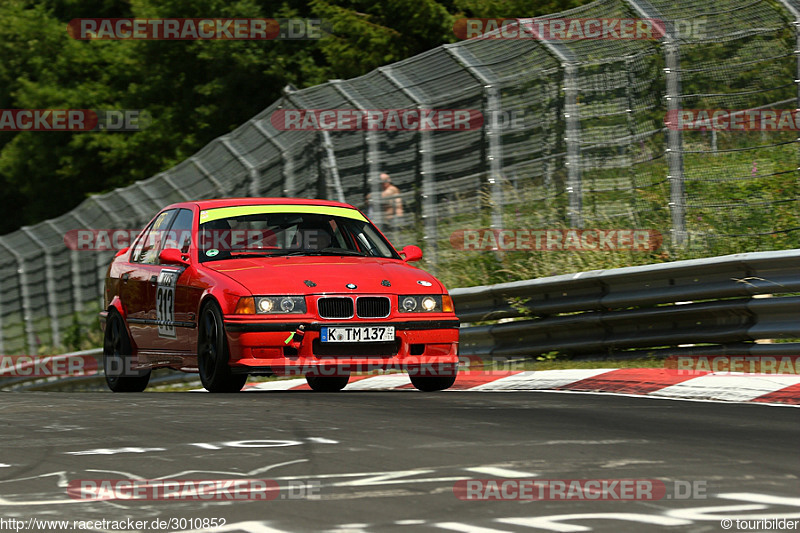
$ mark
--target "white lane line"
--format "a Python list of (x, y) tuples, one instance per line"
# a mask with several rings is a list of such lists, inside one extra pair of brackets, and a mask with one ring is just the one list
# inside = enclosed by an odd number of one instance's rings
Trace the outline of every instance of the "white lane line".
[(296, 378), (292, 379), (278, 380), (258, 383), (245, 389), (245, 392), (249, 391), (266, 390), (287, 390), (297, 386), (306, 384), (305, 378)]
[(792, 506), (796, 506), (800, 507), (800, 498), (796, 498), (776, 496), (752, 493), (725, 493), (723, 494), (718, 494), (717, 497), (725, 499), (730, 499), (758, 503)]
[(692, 521), (682, 519), (636, 513), (625, 513), (614, 512), (610, 513), (589, 513), (554, 515), (537, 517), (501, 518), (495, 520), (502, 523), (531, 527), (553, 531), (567, 533), (587, 531), (591, 532), (592, 528), (580, 525), (562, 523), (568, 520), (594, 520), (598, 519), (619, 520), (664, 526), (677, 526), (690, 525)]
[(469, 389), (473, 391), (508, 390), (544, 390), (567, 385), (585, 379), (597, 376), (618, 369), (607, 368), (605, 369), (572, 369), (537, 371), (528, 371), (498, 379)]
[(528, 478), (538, 476), (535, 473), (525, 472), (498, 467), (486, 466), (466, 468), (467, 471), (490, 475), (490, 476), (508, 478)]
[(440, 523), (432, 524), (436, 527), (464, 533), (509, 533), (508, 530), (500, 530), (492, 528), (488, 528), (455, 522), (444, 522)]
[(343, 391), (360, 390), (391, 389), (410, 384), (410, 379), (408, 374), (384, 374), (369, 377), (349, 383)]
[(708, 398), (721, 400), (748, 401), (772, 392), (800, 383), (800, 376), (792, 375), (755, 375), (733, 374), (710, 374), (682, 382), (650, 393), (649, 396), (690, 398)]

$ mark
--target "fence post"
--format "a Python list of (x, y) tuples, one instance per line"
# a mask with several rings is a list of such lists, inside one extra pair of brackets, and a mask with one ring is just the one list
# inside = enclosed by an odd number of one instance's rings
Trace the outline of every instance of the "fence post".
[(282, 168), (284, 177), (283, 187), (282, 191), (285, 197), (293, 197), (295, 193), (294, 165), (292, 157), (287, 148), (258, 121), (251, 119), (252, 123), (259, 132), (272, 144), (278, 149), (281, 154), (283, 162)]
[(58, 321), (57, 304), (55, 300), (57, 292), (54, 278), (55, 278), (52, 256), (49, 249), (29, 227), (23, 226), (21, 229), (28, 237), (40, 247), (45, 256), (46, 296), (48, 304), (48, 312), (51, 324), (51, 333), (53, 346), (57, 347), (61, 345), (60, 325)]
[(223, 197), (226, 196), (226, 191), (222, 185), (205, 167), (196, 156), (193, 156), (188, 159), (197, 169), (201, 174), (213, 184), (219, 195)]
[[(378, 144), (378, 137), (376, 132), (369, 129), (365, 131), (365, 137), (367, 148), (368, 181), (370, 190), (369, 210), (370, 220), (380, 227), (383, 223), (383, 213), (380, 200), (381, 196), (380, 181), (379, 177), (381, 158), (380, 150)], [(333, 88), (337, 91), (357, 109), (363, 112), (367, 110), (359, 99), (353, 95), (344, 83), (340, 80), (334, 80), (330, 82)]]
[[(145, 188), (140, 181), (136, 181), (138, 182), (134, 182), (133, 186), (140, 190), (156, 207), (156, 211), (149, 216), (152, 217), (156, 213), (163, 207), (162, 202), (158, 198), (154, 197), (152, 193)], [(146, 223), (149, 219), (145, 219)]]
[(571, 227), (578, 228), (583, 226), (582, 208), (583, 204), (580, 143), (580, 125), (578, 95), (577, 66), (573, 61), (563, 64), (564, 70), (565, 114), (566, 132), (565, 140), (567, 148), (567, 172), (568, 216)]
[[(108, 266), (107, 262), (109, 260), (103, 257), (102, 251), (98, 250), (96, 253), (96, 262), (98, 271), (99, 293), (99, 308), (103, 310), (104, 300), (105, 277)], [(109, 208), (104, 203), (104, 198), (100, 195), (90, 196), (95, 202), (108, 216), (108, 218), (113, 220), (115, 225), (119, 228), (121, 222), (115, 211)]]
[[(323, 160), (323, 167), (326, 171), (326, 176), (325, 183), (328, 197), (333, 192), (339, 202), (345, 202), (343, 191), (338, 170), (338, 166), (333, 145), (330, 134), (327, 130), (322, 129), (320, 132), (322, 139), (322, 146), (326, 153), (326, 160)], [(298, 107), (308, 109), (307, 105), (303, 104), (302, 99), (302, 95), (297, 92), (287, 88), (284, 89), (284, 96), (292, 103), (298, 102)]]
[[(421, 216), (424, 228), (423, 237), (425, 252), (431, 272), (436, 273), (438, 262), (438, 220), (436, 216), (437, 194), (435, 179), (435, 164), (433, 158), (433, 152), (431, 132), (426, 130), (418, 129), (422, 187)], [(424, 99), (415, 88), (402, 84), (390, 65), (377, 68), (377, 71), (415, 103), (418, 110), (423, 110)]]
[(541, 34), (535, 31), (533, 19), (518, 19), (517, 23), (520, 30), (529, 34), (560, 62), (564, 72), (565, 116), (565, 141), (567, 148), (567, 180), (566, 189), (568, 197), (568, 218), (572, 227), (578, 228), (583, 226), (582, 208), (583, 204), (580, 145), (581, 139), (581, 132), (579, 112), (577, 70), (580, 63), (575, 53), (563, 44), (545, 39)]
[[(80, 300), (80, 270), (79, 251), (74, 249), (69, 249), (70, 259), (70, 272), (73, 313), (77, 314), (83, 310), (82, 302)], [(57, 227), (52, 220), (46, 220), (45, 222), (58, 233), (63, 234), (62, 229)], [(83, 223), (74, 212), (73, 215), (79, 222)]]
[[(686, 205), (683, 160), (683, 143), (682, 132), (676, 128), (667, 127), (667, 158), (669, 173), (667, 177), (670, 184), (670, 196), (669, 207), (671, 215), (672, 229), (672, 242), (674, 246), (681, 247), (686, 244), (687, 236), (685, 220), (685, 213)], [(676, 117), (681, 105), (680, 70), (680, 49), (674, 30), (672, 22), (664, 18), (659, 10), (650, 4), (648, 0), (626, 0), (642, 18), (657, 19), (664, 22), (664, 34), (663, 38), (665, 61), (666, 94), (668, 117)]]
[(794, 53), (796, 57), (796, 66), (795, 79), (794, 81), (797, 86), (797, 99), (796, 108), (800, 113), (800, 6), (795, 1), (789, 0), (779, 0), (780, 3), (791, 13), (795, 20), (793, 22), (795, 34), (795, 48)]
[(33, 320), (29, 286), (27, 276), (24, 260), (21, 255), (10, 246), (6, 244), (4, 239), (0, 236), (0, 245), (7, 250), (11, 256), (13, 256), (18, 266), (17, 271), (19, 282), (21, 296), (23, 315), (23, 325), (26, 336), (27, 351), (32, 352), (31, 355), (35, 355), (37, 351), (36, 335), (33, 326)]
[(474, 67), (474, 63), (469, 56), (469, 52), (457, 44), (455, 45), (445, 45), (444, 49), (483, 86), (486, 103), (487, 116), (484, 117), (484, 130), (485, 142), (488, 146), (487, 155), (487, 160), (489, 167), (489, 175), (487, 181), (490, 187), (491, 221), (489, 226), (493, 229), (501, 229), (503, 225), (503, 209), (504, 203), (502, 187), (503, 158), (502, 135), (498, 127), (498, 118), (502, 111), (502, 107), (500, 91), (493, 80), (480, 70)]
[(158, 176), (161, 176), (167, 184), (171, 186), (173, 190), (177, 193), (182, 197), (183, 201), (190, 201), (192, 200), (174, 181), (168, 171), (159, 174)]
[[(673, 230), (672, 240), (675, 246), (682, 246), (686, 244), (687, 236), (685, 222), (685, 189), (683, 167), (683, 153), (682, 132), (676, 128), (668, 128), (668, 147), (667, 151), (669, 170), (668, 178), (670, 185), (670, 208)], [(665, 44), (666, 66), (665, 72), (666, 76), (667, 106), (669, 117), (675, 117), (680, 107), (680, 66), (679, 45), (669, 37)]]
[[(221, 144), (242, 164), (248, 169), (249, 181), (248, 191), (251, 197), (257, 197), (257, 185), (260, 175), (258, 168), (252, 164), (240, 153), (234, 147), (227, 136), (220, 137)], [(205, 175), (210, 176), (210, 173)]]

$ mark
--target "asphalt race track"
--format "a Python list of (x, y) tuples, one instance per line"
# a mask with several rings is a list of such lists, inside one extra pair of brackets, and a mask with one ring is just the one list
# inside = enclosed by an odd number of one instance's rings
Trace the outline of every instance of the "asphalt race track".
[[(454, 531), (490, 533), (500, 531), (676, 531), (719, 532), (721, 519), (800, 519), (800, 411), (789, 407), (664, 400), (604, 395), (536, 392), (498, 393), (459, 392), (421, 393), (415, 391), (318, 393), (269, 391), (226, 395), (199, 393), (9, 393), (2, 395), (0, 450), (0, 515), (4, 519), (132, 520), (224, 518), (227, 525), (206, 531), (251, 532), (292, 531)], [(601, 479), (657, 479), (665, 482), (667, 496), (656, 501), (461, 501), (453, 493), (458, 480), (516, 478), (548, 480)], [(68, 482), (104, 479), (192, 480), (269, 479), (281, 486), (272, 501), (119, 500), (91, 501), (67, 496)]]

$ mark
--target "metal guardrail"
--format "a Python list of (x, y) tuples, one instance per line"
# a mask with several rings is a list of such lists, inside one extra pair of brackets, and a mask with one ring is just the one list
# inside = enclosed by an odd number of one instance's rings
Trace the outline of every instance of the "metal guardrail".
[[(800, 342), (785, 342), (800, 339), (800, 249), (775, 252), (760, 252), (617, 269), (592, 271), (502, 284), (456, 289), (451, 292), (459, 318), (464, 322), (495, 322), (461, 329), (460, 350), (462, 355), (504, 357), (534, 355), (555, 351), (579, 357), (636, 357), (648, 353), (656, 355), (726, 353), (739, 355), (800, 354)], [(779, 342), (755, 343), (766, 338)]]
[[(664, 356), (674, 354), (788, 355), (800, 353), (800, 342), (755, 343), (763, 339), (800, 341), (800, 250), (760, 252), (625, 268), (584, 272), (502, 284), (453, 289), (451, 293), (462, 325), (460, 336), (460, 353), (465, 356), (502, 357), (533, 356), (554, 351), (580, 357), (639, 357), (645, 354)], [(96, 390), (105, 388), (101, 373), (95, 376), (0, 379), (0, 390)], [(197, 380), (197, 375), (172, 372), (151, 379), (151, 383), (158, 384)], [(102, 349), (94, 349), (63, 356), (96, 356), (100, 370)], [(469, 325), (476, 322), (494, 322), (486, 325)]]

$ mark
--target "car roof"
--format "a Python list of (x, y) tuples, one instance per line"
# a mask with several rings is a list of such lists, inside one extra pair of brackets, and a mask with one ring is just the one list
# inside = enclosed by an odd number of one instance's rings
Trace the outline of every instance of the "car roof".
[(231, 198), (209, 199), (176, 203), (163, 208), (187, 208), (196, 205), (202, 210), (224, 207), (255, 205), (301, 205), (332, 206), (356, 209), (354, 206), (345, 203), (319, 199), (289, 198), (282, 197), (276, 198)]

